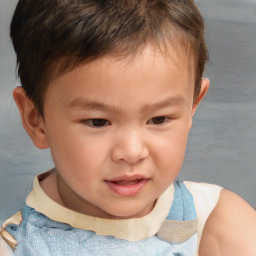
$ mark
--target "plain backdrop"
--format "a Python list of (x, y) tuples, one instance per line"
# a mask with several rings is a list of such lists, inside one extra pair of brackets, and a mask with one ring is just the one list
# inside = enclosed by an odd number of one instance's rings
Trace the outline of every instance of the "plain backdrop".
[[(189, 137), (187, 152), (182, 170), (178, 178), (182, 180), (200, 181), (218, 184), (237, 193), (246, 200), (254, 207), (256, 207), (256, 142), (255, 132), (256, 128), (256, 4), (256, 0), (196, 0), (206, 22), (206, 36), (211, 60), (208, 65), (205, 74), (211, 81), (211, 87), (209, 93), (201, 104), (194, 118), (192, 130)], [(9, 25), (17, 0), (0, 0), (0, 146), (0, 223), (21, 208), (27, 195), (31, 188), (34, 176), (53, 167), (53, 163), (51, 159), (49, 150), (40, 150), (35, 148), (22, 127), (18, 111), (12, 97), (12, 90), (19, 84), (15, 74), (15, 57), (9, 37)]]

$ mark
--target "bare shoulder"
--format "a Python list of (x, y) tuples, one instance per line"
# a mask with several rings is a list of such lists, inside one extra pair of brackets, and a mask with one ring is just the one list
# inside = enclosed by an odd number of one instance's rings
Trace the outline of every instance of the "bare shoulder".
[(202, 235), (199, 251), (199, 256), (239, 256), (237, 255), (256, 256), (256, 212), (250, 205), (237, 195), (227, 190), (222, 190), (218, 203), (207, 220)]

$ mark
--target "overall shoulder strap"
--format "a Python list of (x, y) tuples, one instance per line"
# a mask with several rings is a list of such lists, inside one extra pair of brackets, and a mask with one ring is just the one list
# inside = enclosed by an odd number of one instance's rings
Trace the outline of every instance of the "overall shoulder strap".
[(183, 182), (177, 181), (174, 182), (174, 187), (175, 189), (173, 202), (171, 208), (167, 217), (167, 219), (171, 220), (182, 221), (186, 221), (193, 220), (197, 219), (197, 216), (194, 203), (193, 197), (192, 195), (186, 187)]
[(12, 216), (3, 223), (1, 233), (2, 238), (7, 242), (12, 249), (15, 249), (17, 245), (17, 242), (11, 234), (6, 230), (8, 226), (13, 225), (19, 225), (21, 223), (22, 219), (22, 214), (20, 210), (19, 212)]
[(158, 237), (173, 244), (176, 243), (183, 243), (191, 237), (197, 232), (197, 219), (196, 212), (194, 204), (193, 197), (190, 192), (182, 182), (176, 181), (174, 183), (175, 189), (173, 202), (168, 215), (157, 234)]

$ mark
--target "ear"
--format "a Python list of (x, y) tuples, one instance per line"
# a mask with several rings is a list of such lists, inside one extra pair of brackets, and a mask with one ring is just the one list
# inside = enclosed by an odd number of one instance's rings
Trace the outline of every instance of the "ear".
[(43, 117), (41, 116), (30, 99), (27, 96), (23, 88), (21, 87), (16, 87), (13, 92), (13, 96), (20, 113), (22, 121), (24, 128), (32, 140), (35, 146), (41, 149), (44, 149), (49, 147), (49, 146), (45, 130), (45, 125)]
[(194, 115), (199, 104), (207, 93), (209, 89), (210, 83), (209, 79), (207, 78), (202, 78), (201, 84), (201, 88), (200, 93), (196, 101), (193, 106), (192, 111), (192, 115)]
[(202, 78), (201, 84), (201, 88), (200, 93), (196, 101), (197, 102), (194, 102), (192, 109), (191, 115), (191, 119), (189, 127), (190, 130), (192, 126), (192, 120), (193, 116), (195, 113), (199, 104), (207, 93), (209, 89), (210, 85), (210, 80), (207, 78)]

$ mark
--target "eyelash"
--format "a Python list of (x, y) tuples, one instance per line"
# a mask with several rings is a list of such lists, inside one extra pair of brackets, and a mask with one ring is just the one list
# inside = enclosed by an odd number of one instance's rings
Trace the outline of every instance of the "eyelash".
[[(169, 121), (170, 121), (170, 118), (165, 116), (158, 116), (151, 118), (148, 122), (147, 120), (147, 124), (150, 124), (159, 126), (163, 125)], [(153, 120), (157, 121), (156, 122), (155, 124)]]
[[(96, 128), (102, 128), (111, 125), (111, 124), (108, 120), (99, 118), (94, 118), (96, 119), (92, 119), (82, 120), (82, 123), (84, 123), (91, 127)], [(170, 121), (170, 118), (165, 116), (157, 116), (148, 120), (146, 124), (152, 125), (156, 125), (159, 126), (163, 125), (169, 121)]]
[[(110, 122), (108, 120), (99, 118), (94, 118), (96, 119), (92, 119), (82, 120), (82, 123), (84, 123), (91, 127), (96, 128), (100, 128), (110, 125)], [(101, 125), (98, 125), (94, 122), (99, 122), (97, 123)]]

